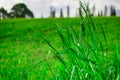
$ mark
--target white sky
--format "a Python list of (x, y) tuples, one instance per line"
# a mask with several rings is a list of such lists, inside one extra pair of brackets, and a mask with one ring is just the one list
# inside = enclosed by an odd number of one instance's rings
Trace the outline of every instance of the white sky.
[[(79, 6), (79, 0), (0, 0), (0, 7), (4, 7), (6, 10), (10, 11), (11, 8), (13, 8), (11, 7), (17, 3), (25, 3), (30, 10), (33, 11), (33, 12), (36, 18), (37, 17), (41, 17), (41, 15), (42, 13), (44, 17), (48, 17), (50, 14), (50, 6), (52, 6), (56, 7), (57, 10), (56, 15), (59, 16), (59, 9), (62, 8), (63, 8), (64, 14), (65, 16), (66, 14), (66, 6), (69, 5), (70, 7), (70, 12), (71, 10), (70, 14), (71, 16), (75, 16), (76, 12), (76, 8), (80, 7)], [(119, 12), (120, 12), (120, 0), (82, 0), (88, 2), (89, 2), (89, 3), (91, 7), (95, 4), (97, 10), (101, 10), (100, 9), (104, 10), (104, 6), (107, 5), (107, 6), (114, 5)]]

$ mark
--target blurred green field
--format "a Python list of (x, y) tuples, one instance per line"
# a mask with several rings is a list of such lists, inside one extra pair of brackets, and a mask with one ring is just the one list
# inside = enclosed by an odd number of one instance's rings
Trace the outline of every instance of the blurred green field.
[[(52, 80), (53, 78), (49, 68), (47, 64), (43, 61), (47, 56), (48, 53), (51, 52), (47, 61), (53, 70), (55, 70), (57, 75), (59, 73), (59, 69), (62, 69), (62, 65), (61, 67), (57, 60), (58, 59), (55, 59), (51, 49), (47, 44), (42, 38), (43, 37), (45, 38), (58, 49), (59, 49), (61, 44), (60, 44), (58, 36), (56, 30), (57, 27), (55, 26), (57, 25), (65, 27), (67, 26), (71, 26), (77, 30), (79, 28), (80, 24), (80, 19), (78, 18), (47, 18), (45, 19), (14, 19), (0, 20), (0, 80)], [(120, 32), (120, 17), (94, 17), (93, 20), (97, 28), (99, 33), (98, 36), (101, 36), (100, 26), (102, 26), (105, 32), (107, 40), (107, 45), (111, 54), (113, 51), (115, 48), (116, 36), (118, 39), (118, 45), (120, 45), (120, 36), (119, 38)], [(120, 59), (120, 54), (119, 57)]]

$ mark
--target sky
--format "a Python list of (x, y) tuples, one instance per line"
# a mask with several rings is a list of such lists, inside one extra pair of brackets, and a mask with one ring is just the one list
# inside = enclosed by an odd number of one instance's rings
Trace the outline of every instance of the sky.
[[(33, 12), (36, 18), (42, 17), (40, 16), (42, 15), (44, 17), (49, 17), (50, 15), (50, 6), (52, 6), (56, 8), (56, 16), (60, 16), (59, 15), (60, 8), (62, 8), (64, 13), (64, 16), (66, 16), (66, 8), (68, 4), (70, 7), (70, 16), (73, 17), (76, 15), (76, 10), (79, 6), (79, 2), (80, 0), (0, 0), (0, 7), (3, 7), (10, 12), (10, 10), (12, 7), (14, 5), (18, 3), (25, 3), (29, 9)], [(120, 0), (81, 0), (84, 1), (88, 3), (89, 1), (90, 7), (91, 9), (94, 4), (96, 7), (96, 14), (97, 12), (97, 11), (102, 10), (104, 10), (104, 6), (107, 5), (109, 8), (111, 4), (112, 5), (113, 5), (115, 6), (117, 11), (117, 15), (120, 15)]]

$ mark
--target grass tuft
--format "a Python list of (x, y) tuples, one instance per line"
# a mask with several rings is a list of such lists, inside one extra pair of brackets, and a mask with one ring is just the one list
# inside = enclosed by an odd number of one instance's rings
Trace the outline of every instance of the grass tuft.
[[(81, 2), (80, 3), (80, 10), (81, 13), (80, 16), (81, 22), (78, 30), (74, 29), (77, 27), (66, 26), (68, 27), (61, 27), (57, 25), (57, 33), (61, 43), (62, 51), (57, 50), (47, 41), (46, 41), (48, 45), (52, 48), (55, 53), (55, 55), (59, 61), (63, 64), (64, 68), (61, 70), (63, 71), (58, 77), (61, 76), (65, 79), (75, 80), (88, 80), (86, 79), (93, 80), (118, 80), (120, 71), (119, 70), (120, 68), (118, 64), (120, 63), (118, 57), (118, 42), (116, 45), (116, 52), (114, 57), (109, 55), (103, 55), (108, 53), (105, 50), (105, 44), (107, 47), (107, 40), (104, 29), (101, 26), (100, 28), (102, 32), (103, 39), (102, 41), (98, 35), (97, 28), (96, 28), (89, 11), (88, 7)], [(66, 79), (65, 76), (64, 75), (66, 75), (67, 75)], [(102, 42), (104, 39), (104, 43)], [(83, 12), (81, 12), (81, 11), (85, 11)], [(61, 74), (65, 74), (63, 75), (62, 75)], [(67, 73), (66, 71), (67, 69)], [(83, 13), (85, 14), (82, 14)], [(109, 51), (108, 52), (109, 54)]]

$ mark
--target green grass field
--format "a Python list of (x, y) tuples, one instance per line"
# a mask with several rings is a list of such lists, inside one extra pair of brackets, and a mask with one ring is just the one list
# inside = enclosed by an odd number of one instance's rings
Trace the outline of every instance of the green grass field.
[[(54, 74), (59, 77), (58, 79), (60, 80), (64, 80), (60, 77), (58, 76), (62, 75), (61, 71), (63, 71), (63, 75), (64, 77), (66, 74), (64, 75), (63, 66), (55, 56), (53, 53), (54, 53), (54, 49), (53, 51), (50, 46), (44, 41), (43, 37), (50, 43), (59, 51), (61, 51), (62, 55), (67, 62), (68, 58), (64, 53), (62, 53), (61, 48), (62, 43), (61, 43), (57, 33), (56, 30), (57, 29), (56, 25), (58, 25), (61, 27), (67, 27), (71, 26), (72, 27), (77, 31), (78, 31), (80, 24), (80, 19), (78, 18), (50, 18), (46, 19), (14, 19), (0, 20), (0, 80), (53, 80), (54, 78)], [(102, 32), (100, 28), (102, 26), (104, 30), (106, 36), (107, 42), (105, 48), (105, 49), (108, 53), (107, 54), (108, 56), (112, 56), (116, 55), (114, 54), (116, 47), (116, 41), (118, 45), (118, 52), (120, 49), (119, 47), (120, 43), (120, 36), (119, 38), (120, 32), (120, 17), (94, 17), (93, 20), (97, 30), (98, 34), (102, 41), (103, 38), (103, 36), (101, 34)], [(117, 64), (120, 63), (120, 54), (118, 54), (118, 63), (116, 61), (116, 65)], [(118, 73), (117, 78), (118, 79), (115, 80), (120, 79), (120, 73)], [(73, 78), (73, 80), (75, 80), (78, 78)], [(105, 44), (105, 43), (103, 40), (102, 43)], [(101, 60), (105, 58), (103, 57), (102, 57)], [(107, 67), (110, 68), (111, 68), (112, 71), (112, 67)], [(45, 59), (47, 56), (47, 60)], [(107, 80), (108, 79), (104, 78), (102, 79), (106, 79)], [(120, 71), (119, 69), (118, 72)]]

